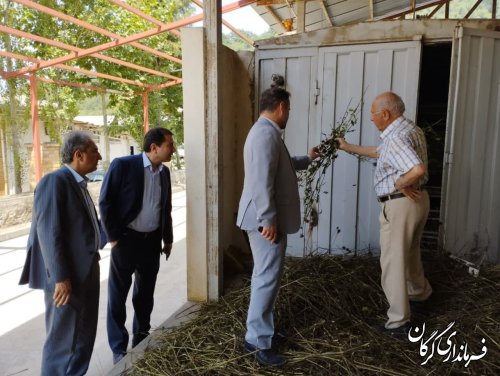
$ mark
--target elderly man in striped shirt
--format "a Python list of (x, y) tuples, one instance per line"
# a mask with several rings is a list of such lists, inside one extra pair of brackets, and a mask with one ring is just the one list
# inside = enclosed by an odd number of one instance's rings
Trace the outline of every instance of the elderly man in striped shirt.
[(388, 318), (383, 329), (389, 333), (406, 335), (411, 327), (410, 320), (410, 304), (419, 305), (430, 297), (433, 290), (425, 277), (421, 261), (420, 242), (429, 211), (429, 195), (422, 187), (428, 181), (427, 164), (427, 151), (424, 133), (410, 120), (404, 117), (405, 106), (401, 98), (393, 92), (385, 92), (376, 97), (371, 106), (371, 119), (379, 131), (382, 142), (378, 147), (366, 147), (347, 143), (344, 139), (338, 137), (339, 149), (351, 153), (378, 159), (374, 179), (375, 190), (381, 207), (380, 222), (381, 267), (382, 273), (381, 282), (383, 290), (389, 303)]

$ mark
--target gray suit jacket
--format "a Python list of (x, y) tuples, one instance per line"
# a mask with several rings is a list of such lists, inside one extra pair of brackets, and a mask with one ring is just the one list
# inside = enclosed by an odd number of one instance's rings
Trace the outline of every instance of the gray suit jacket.
[(20, 284), (29, 283), (30, 288), (43, 289), (53, 292), (55, 283), (70, 278), (73, 290), (77, 295), (86, 281), (96, 253), (95, 245), (96, 235), (93, 227), (91, 215), (80, 187), (69, 169), (64, 166), (58, 170), (44, 176), (35, 190), (31, 229), (27, 246), (28, 253), (22, 274)]
[(289, 234), (297, 232), (300, 227), (301, 220), (300, 215), (300, 202), (297, 179), (296, 170), (308, 168), (309, 156), (291, 158), (281, 137), (281, 132), (266, 118), (260, 117), (252, 127), (247, 137), (244, 148), (244, 167), (245, 173), (244, 186), (239, 206), (237, 221), (237, 226), (244, 230), (256, 230), (261, 226), (268, 226), (276, 224), (280, 234)]

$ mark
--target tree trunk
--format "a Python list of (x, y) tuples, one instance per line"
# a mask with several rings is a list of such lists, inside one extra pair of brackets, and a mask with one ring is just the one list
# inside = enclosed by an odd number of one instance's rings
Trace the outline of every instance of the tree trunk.
[[(11, 154), (10, 158), (11, 162), (8, 170), (13, 170), (7, 172), (7, 183), (9, 179), (13, 179), (13, 184), (7, 184), (14, 191), (9, 193), (17, 194), (22, 192), (22, 173), (24, 165), (24, 162), (20, 152), (21, 150), (21, 146), (17, 120), (18, 105), (17, 100), (17, 91), (14, 79), (12, 79), (7, 81), (7, 91), (9, 99), (9, 113), (7, 115), (5, 134), (7, 142), (7, 147), (11, 150), (6, 150), (6, 154)], [(10, 52), (12, 51), (10, 35), (4, 34), (4, 42), (6, 51)], [(12, 59), (6, 57), (6, 71), (9, 72), (13, 71), (14, 65)], [(3, 24), (7, 24), (8, 16), (8, 10), (11, 2), (7, 1), (3, 16)]]

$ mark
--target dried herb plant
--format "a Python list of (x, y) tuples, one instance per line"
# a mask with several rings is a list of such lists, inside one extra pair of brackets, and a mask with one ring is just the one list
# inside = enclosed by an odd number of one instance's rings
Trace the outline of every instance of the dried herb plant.
[(348, 107), (342, 117), (331, 130), (329, 134), (323, 133), (321, 142), (318, 147), (320, 156), (312, 162), (307, 169), (299, 174), (299, 181), (304, 184), (304, 222), (308, 224), (310, 232), (318, 223), (318, 215), (317, 206), (319, 202), (328, 169), (337, 156), (338, 144), (335, 138), (345, 138), (347, 133), (353, 131), (354, 126), (357, 124), (362, 104), (361, 100), (356, 107), (352, 108)]

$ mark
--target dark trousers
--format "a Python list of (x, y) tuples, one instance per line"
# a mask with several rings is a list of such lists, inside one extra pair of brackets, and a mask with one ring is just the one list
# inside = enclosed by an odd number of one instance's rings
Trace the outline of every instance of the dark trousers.
[(161, 247), (161, 235), (159, 230), (151, 233), (139, 233), (132, 230), (127, 230), (122, 237), (111, 251), (110, 269), (108, 283), (108, 298), (107, 321), (108, 342), (113, 353), (126, 353), (128, 344), (129, 335), (125, 326), (126, 316), (126, 301), (132, 280), (132, 275), (135, 276), (132, 299), (134, 310), (133, 330), (134, 342), (143, 338), (150, 332), (150, 318), (154, 303), (154, 292), (159, 266)]
[(46, 340), (43, 347), (41, 371), (42, 376), (84, 375), (88, 368), (95, 341), (98, 318), (99, 293), (100, 287), (98, 256), (96, 256), (85, 284), (72, 293), (69, 304), (56, 308), (53, 302), (53, 291), (45, 290), (45, 299), (46, 311), (45, 315), (46, 329)]

